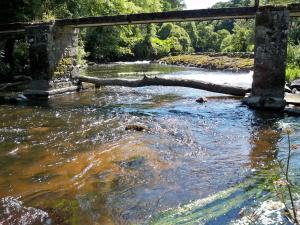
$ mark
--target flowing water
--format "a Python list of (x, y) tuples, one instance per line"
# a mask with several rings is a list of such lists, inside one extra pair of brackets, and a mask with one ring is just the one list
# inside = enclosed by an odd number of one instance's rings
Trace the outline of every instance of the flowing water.
[[(33, 102), (16, 105), (0, 105), (0, 224), (141, 224), (163, 211), (225, 190), (243, 181), (257, 170), (273, 161), (278, 149), (286, 150), (286, 141), (278, 129), (284, 124), (291, 124), (296, 130), (292, 138), (293, 144), (300, 144), (300, 118), (269, 112), (252, 111), (240, 103), (240, 99), (214, 93), (186, 88), (168, 87), (149, 87), (137, 88), (115, 87), (103, 87), (99, 89), (54, 97), (47, 102)], [(144, 63), (132, 64), (121, 63), (93, 67), (84, 72), (90, 76), (136, 78), (144, 75), (206, 80), (222, 83), (232, 83), (249, 86), (252, 78), (250, 73), (214, 72)], [(144, 132), (126, 131), (126, 125), (141, 125), (147, 128)], [(299, 154), (295, 154), (291, 164), (295, 172), (300, 166)], [(208, 103), (200, 104), (194, 101), (201, 96), (208, 96)], [(299, 180), (299, 174), (295, 173), (295, 177)]]

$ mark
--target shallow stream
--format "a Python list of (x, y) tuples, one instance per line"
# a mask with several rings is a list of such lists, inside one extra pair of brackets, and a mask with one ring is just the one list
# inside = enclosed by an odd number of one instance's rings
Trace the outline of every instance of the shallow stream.
[[(284, 153), (287, 148), (285, 136), (281, 134), (280, 129), (284, 124), (289, 124), (296, 130), (292, 138), (293, 144), (300, 144), (300, 118), (269, 112), (254, 111), (241, 104), (239, 99), (219, 94), (186, 88), (168, 87), (149, 87), (137, 88), (115, 87), (104, 87), (100, 89), (54, 97), (47, 102), (36, 102), (27, 104), (0, 105), (0, 224), (6, 225), (23, 220), (26, 224), (141, 224), (163, 211), (194, 200), (201, 199), (239, 184), (256, 171), (272, 162), (279, 149)], [(91, 76), (133, 78), (140, 77), (144, 75), (206, 80), (221, 83), (232, 83), (249, 86), (252, 78), (250, 73), (215, 72), (145, 63), (128, 64), (120, 63), (93, 67), (82, 73)], [(293, 155), (292, 166), (296, 180), (300, 181), (300, 153)], [(145, 132), (125, 131), (126, 126), (137, 124), (147, 127)], [(208, 102), (203, 104), (195, 103), (196, 99), (203, 96), (208, 97)], [(38, 223), (32, 221), (44, 221)]]

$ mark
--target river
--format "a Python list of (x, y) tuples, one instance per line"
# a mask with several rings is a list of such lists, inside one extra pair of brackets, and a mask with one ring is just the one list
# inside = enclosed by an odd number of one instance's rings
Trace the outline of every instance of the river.
[[(15, 105), (0, 105), (0, 205), (0, 224), (13, 224), (12, 221), (24, 220), (26, 224), (33, 224), (34, 218), (43, 218), (44, 224), (142, 224), (151, 216), (157, 215), (163, 211), (217, 193), (240, 183), (256, 171), (272, 162), (280, 148), (279, 157), (286, 154), (287, 145), (285, 136), (281, 134), (280, 128), (287, 123), (296, 130), (292, 137), (292, 144), (300, 144), (300, 118), (269, 112), (254, 111), (241, 104), (240, 99), (199, 90), (178, 87), (149, 87), (137, 88), (115, 87), (103, 87), (99, 89), (53, 97), (47, 102), (33, 102)], [(206, 80), (221, 83), (232, 83), (249, 86), (252, 78), (250, 73), (214, 72), (197, 69), (142, 63), (123, 63), (95, 66), (81, 73), (91, 76), (136, 78), (144, 75)], [(126, 131), (125, 126), (139, 124), (148, 128), (143, 132)], [(292, 171), (299, 171), (300, 154), (296, 152), (292, 160)], [(195, 103), (196, 99), (203, 96), (208, 97), (208, 102), (203, 104)], [(299, 173), (295, 172), (295, 179), (299, 182)], [(10, 217), (4, 211), (9, 211)]]

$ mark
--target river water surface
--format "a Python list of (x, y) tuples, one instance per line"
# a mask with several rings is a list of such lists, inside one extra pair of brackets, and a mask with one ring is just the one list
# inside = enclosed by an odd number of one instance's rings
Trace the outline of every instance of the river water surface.
[[(255, 171), (273, 161), (278, 149), (286, 149), (286, 141), (279, 131), (283, 124), (289, 124), (296, 130), (291, 140), (295, 144), (300, 144), (300, 119), (281, 114), (253, 111), (242, 105), (239, 99), (214, 93), (186, 88), (168, 87), (149, 87), (137, 88), (115, 87), (104, 87), (100, 89), (54, 97), (46, 103), (39, 102), (15, 105), (0, 105), (0, 224), (141, 224), (163, 211), (194, 200), (203, 198), (238, 184)], [(232, 83), (249, 86), (252, 78), (250, 73), (214, 72), (144, 63), (130, 64), (121, 63), (93, 67), (82, 73), (91, 76), (133, 78), (140, 77), (144, 75), (206, 80), (221, 83)], [(126, 126), (137, 124), (147, 127), (145, 132), (125, 131)], [(292, 163), (292, 169), (299, 169), (300, 155), (296, 154)], [(208, 96), (208, 103), (200, 104), (194, 101), (201, 96)], [(16, 223), (21, 220), (25, 223)]]

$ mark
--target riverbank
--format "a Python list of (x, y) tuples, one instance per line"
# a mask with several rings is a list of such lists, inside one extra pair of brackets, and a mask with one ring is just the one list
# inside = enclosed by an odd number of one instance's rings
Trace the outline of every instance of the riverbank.
[(253, 70), (254, 66), (254, 58), (239, 57), (235, 56), (235, 57), (224, 55), (200, 55), (182, 55), (165, 57), (158, 60), (159, 63), (173, 65), (193, 67), (202, 68), (212, 70), (217, 70), (230, 71), (241, 72), (241, 71), (245, 72)]

